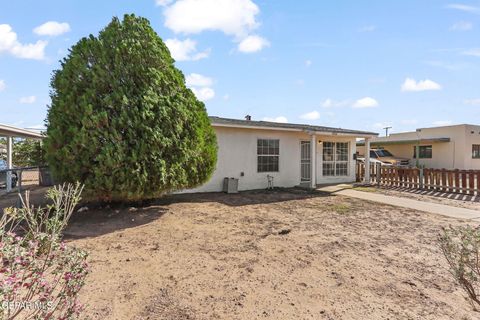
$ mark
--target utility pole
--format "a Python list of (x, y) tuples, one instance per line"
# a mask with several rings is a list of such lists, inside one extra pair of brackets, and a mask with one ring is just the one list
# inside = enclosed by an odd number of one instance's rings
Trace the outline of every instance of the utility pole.
[(392, 128), (391, 126), (387, 126), (387, 127), (382, 128), (385, 129), (385, 136), (388, 137), (388, 130)]

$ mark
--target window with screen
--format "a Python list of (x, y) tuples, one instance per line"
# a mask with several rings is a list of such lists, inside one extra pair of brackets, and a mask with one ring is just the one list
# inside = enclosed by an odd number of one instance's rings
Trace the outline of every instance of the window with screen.
[(472, 147), (472, 158), (475, 159), (480, 159), (480, 144), (473, 144)]
[(349, 152), (349, 142), (323, 142), (323, 167), (322, 172), (324, 176), (348, 176)]
[(257, 172), (279, 172), (279, 139), (257, 139)]
[[(428, 146), (420, 146), (418, 147), (419, 151), (419, 159), (431, 159), (432, 157), (432, 146), (430, 145)], [(417, 156), (417, 146), (414, 146), (413, 149), (414, 157), (416, 160)]]

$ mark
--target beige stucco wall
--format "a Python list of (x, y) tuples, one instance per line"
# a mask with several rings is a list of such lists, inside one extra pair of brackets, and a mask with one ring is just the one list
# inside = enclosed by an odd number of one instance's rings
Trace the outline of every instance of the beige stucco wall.
[[(419, 159), (420, 165), (431, 168), (462, 169), (480, 169), (480, 159), (472, 159), (472, 144), (480, 144), (480, 126), (470, 125), (455, 125), (451, 126), (428, 128), (421, 128), (415, 132), (411, 132), (392, 134), (387, 138), (384, 137), (375, 139), (377, 141), (387, 140), (388, 141), (418, 139), (441, 138), (450, 138), (450, 142), (446, 142), (426, 144), (419, 145), (432, 145), (432, 159)], [(382, 146), (396, 156), (411, 159), (411, 164), (415, 165), (415, 160), (413, 157), (413, 148), (415, 144), (387, 144)], [(364, 154), (364, 147), (358, 147), (360, 154)]]
[[(311, 141), (311, 136), (304, 132), (272, 130), (245, 128), (218, 127), (214, 127), (217, 136), (218, 150), (218, 159), (215, 172), (210, 180), (200, 187), (183, 191), (185, 192), (217, 192), (223, 190), (223, 181), (225, 177), (239, 178), (239, 190), (267, 189), (267, 175), (273, 176), (275, 187), (292, 187), (300, 185), (300, 141), (305, 140)], [(317, 184), (341, 182), (353, 182), (355, 178), (355, 164), (352, 160), (356, 146), (354, 137), (328, 136), (317, 136), (317, 166), (316, 170)], [(350, 143), (349, 175), (345, 177), (323, 177), (321, 164), (322, 148), (323, 141), (345, 141)], [(257, 173), (257, 139), (280, 139), (279, 172)]]
[(463, 161), (465, 169), (480, 169), (480, 159), (472, 159), (472, 144), (480, 144), (480, 126), (467, 125), (465, 128), (465, 147), (463, 153), (464, 153), (464, 157)]

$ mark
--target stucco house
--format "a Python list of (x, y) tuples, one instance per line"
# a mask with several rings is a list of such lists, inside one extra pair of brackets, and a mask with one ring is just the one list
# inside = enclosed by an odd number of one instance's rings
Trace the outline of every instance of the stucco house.
[(211, 123), (216, 133), (218, 146), (218, 158), (215, 172), (210, 180), (198, 188), (187, 190), (185, 192), (215, 192), (222, 191), (224, 178), (238, 178), (238, 190), (267, 189), (269, 178), (275, 187), (286, 187), (303, 186), (314, 187), (319, 184), (355, 182), (355, 167), (356, 139), (361, 138), (369, 140), (377, 135), (377, 133), (353, 130), (301, 124), (281, 123), (251, 120), (248, 115), (245, 120), (210, 117)]
[[(426, 128), (420, 128), (415, 131), (398, 133), (392, 134), (387, 137), (378, 137), (370, 140), (371, 148), (385, 148), (397, 157), (406, 158), (410, 159), (410, 164), (422, 166), (429, 168), (462, 169), (480, 169), (480, 125), (461, 124), (456, 125)], [(364, 154), (365, 147), (363, 142), (358, 142), (357, 145), (360, 155)]]

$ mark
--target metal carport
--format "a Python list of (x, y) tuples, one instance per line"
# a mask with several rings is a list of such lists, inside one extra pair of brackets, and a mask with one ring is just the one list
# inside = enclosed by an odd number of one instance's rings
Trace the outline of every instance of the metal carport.
[[(18, 138), (26, 138), (43, 139), (44, 136), (40, 133), (25, 129), (3, 124), (0, 124), (0, 137), (6, 137), (6, 143), (7, 141), (6, 150), (7, 157), (6, 162), (7, 166), (7, 170), (12, 169), (13, 142), (13, 138), (17, 137)], [(11, 171), (7, 171), (6, 180), (6, 191), (9, 192), (11, 191), (11, 183), (12, 175)]]

